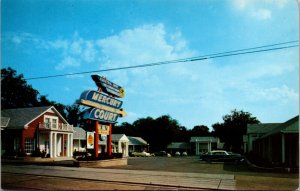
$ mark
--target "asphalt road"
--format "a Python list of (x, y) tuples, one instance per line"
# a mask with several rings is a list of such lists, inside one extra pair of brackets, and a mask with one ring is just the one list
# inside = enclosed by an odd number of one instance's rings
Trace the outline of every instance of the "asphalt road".
[(122, 183), (104, 181), (88, 180), (81, 180), (70, 178), (55, 177), (43, 176), (21, 174), (9, 173), (2, 173), (2, 189), (13, 190), (182, 190), (187, 190), (185, 189), (173, 187), (163, 186), (158, 186), (138, 184)]
[[(45, 182), (46, 187), (52, 186), (58, 189), (77, 189), (80, 184), (81, 187), (81, 181), (86, 185), (86, 181), (100, 182), (121, 184), (133, 187), (132, 185), (136, 185), (147, 189), (156, 187), (161, 188), (188, 189), (218, 189), (235, 190), (235, 183), (234, 176), (230, 175), (226, 175), (193, 173), (171, 172), (148, 171), (138, 170), (110, 169), (94, 168), (84, 168), (53, 166), (22, 165), (14, 166), (16, 165), (2, 165), (2, 172), (4, 178), (6, 176), (1, 186), (4, 188), (16, 186), (19, 188), (32, 188), (32, 185), (36, 186), (39, 189), (45, 189), (43, 182)], [(34, 178), (25, 180), (14, 178), (15, 175), (21, 175), (21, 177), (34, 176)], [(33, 181), (41, 180), (42, 183), (28, 185), (28, 182)], [(73, 184), (67, 186), (62, 183), (67, 181), (68, 184), (72, 179)], [(57, 181), (56, 185), (52, 183), (53, 177), (55, 181), (62, 178), (62, 182)], [(92, 189), (102, 190), (102, 187), (93, 187)], [(10, 183), (11, 180), (14, 181)]]
[(222, 174), (240, 175), (257, 176), (273, 177), (288, 178), (298, 178), (300, 174), (296, 173), (284, 173), (282, 172), (278, 173), (272, 172), (266, 168), (266, 170), (260, 169), (251, 168), (245, 161), (240, 163), (228, 162), (227, 163), (221, 162), (214, 162), (208, 163), (204, 161), (199, 160), (198, 157), (192, 156), (187, 157), (130, 157), (128, 160), (128, 165), (120, 167), (113, 167), (118, 169), (139, 170), (169, 171), (172, 172), (186, 172), (199, 173)]
[(127, 166), (111, 168), (103, 168), (99, 169), (91, 168), (62, 167), (54, 166), (18, 165), (2, 165), (2, 181), (1, 186), (5, 189), (36, 189), (59, 190), (154, 190), (209, 189), (244, 190), (296, 190), (299, 185), (299, 178), (298, 174), (292, 173), (274, 173), (266, 171), (262, 172), (258, 172), (251, 169), (245, 164), (223, 163), (208, 163), (200, 161), (195, 157), (173, 157), (169, 158), (165, 157), (139, 157), (135, 158), (129, 158)]

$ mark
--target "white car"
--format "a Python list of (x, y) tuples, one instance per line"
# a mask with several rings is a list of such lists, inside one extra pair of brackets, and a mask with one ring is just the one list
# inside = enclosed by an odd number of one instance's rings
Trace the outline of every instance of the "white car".
[(187, 152), (183, 152), (182, 155), (183, 156), (187, 156)]
[(150, 153), (148, 153), (144, 151), (142, 152), (134, 152), (133, 151), (132, 156), (139, 157), (147, 157), (151, 156)]
[(180, 152), (177, 151), (175, 154), (175, 156), (180, 156)]

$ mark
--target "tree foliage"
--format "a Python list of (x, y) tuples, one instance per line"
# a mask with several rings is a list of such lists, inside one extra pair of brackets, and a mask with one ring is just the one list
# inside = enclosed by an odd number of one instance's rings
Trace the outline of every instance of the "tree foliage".
[(240, 152), (242, 151), (243, 139), (243, 135), (245, 135), (247, 130), (247, 124), (255, 124), (260, 123), (258, 119), (255, 117), (253, 117), (251, 113), (242, 111), (233, 110), (230, 114), (223, 116), (223, 122), (221, 123), (216, 123), (212, 125), (213, 129), (213, 130), (212, 134), (220, 138), (221, 142), (225, 142), (225, 146), (224, 144), (226, 150), (231, 150), (236, 152)]
[(209, 128), (207, 126), (203, 125), (196, 125), (198, 126), (193, 126), (195, 127), (191, 130), (191, 134), (194, 136), (208, 136), (210, 135)]
[(47, 95), (40, 95), (39, 92), (26, 82), (22, 74), (17, 74), (16, 70), (13, 69), (9, 67), (1, 69), (1, 109), (7, 109), (20, 108), (29, 107), (50, 106), (54, 106), (58, 111), (64, 118), (71, 118), (66, 116), (69, 116), (68, 110), (66, 113), (66, 106), (60, 103), (53, 101), (48, 100)]
[[(188, 142), (193, 133), (191, 130), (187, 130), (186, 127), (180, 125), (177, 120), (173, 119), (168, 115), (164, 115), (154, 119), (151, 117), (141, 118), (133, 122), (133, 124), (127, 123), (123, 123), (118, 126), (114, 126), (113, 133), (117, 134), (121, 133), (130, 136), (138, 136), (143, 138), (149, 143), (151, 152), (165, 150), (168, 144), (172, 142)], [(197, 136), (202, 136), (203, 134), (198, 133)]]
[(66, 119), (68, 122), (69, 123), (75, 126), (82, 126), (83, 124), (83, 111), (80, 106), (81, 105), (76, 104), (72, 104), (74, 105), (65, 106), (66, 114)]
[[(180, 125), (177, 120), (173, 119), (168, 115), (164, 115), (155, 119), (151, 117), (141, 118), (131, 124), (126, 122), (113, 128), (113, 133), (118, 134), (123, 133), (129, 136), (138, 136), (144, 138), (150, 145), (150, 150), (153, 151), (165, 150), (168, 144), (172, 142), (189, 142), (190, 137), (195, 136), (209, 136), (211, 135), (220, 137), (221, 141), (225, 143), (225, 149), (231, 150), (237, 152), (241, 151), (242, 142), (243, 135), (246, 134), (247, 124), (254, 124), (260, 122), (248, 112), (234, 110), (229, 114), (223, 116), (223, 122), (212, 124), (213, 132), (209, 132), (209, 127), (202, 125), (197, 125), (192, 129), (187, 130), (186, 127)], [(54, 106), (69, 123), (75, 126), (81, 125), (83, 122), (83, 112), (79, 105), (74, 104), (67, 106), (57, 102), (48, 100), (46, 95), (40, 95), (38, 91), (33, 88), (27, 83), (22, 74), (18, 76), (16, 71), (9, 67), (6, 69), (1, 69), (1, 109), (44, 106)]]
[(39, 93), (37, 90), (33, 89), (31, 85), (27, 84), (22, 74), (18, 75), (17, 76), (16, 70), (11, 69), (13, 68), (8, 67), (7, 69), (1, 69), (1, 109), (17, 108), (30, 107), (38, 106), (39, 104), (38, 97)]

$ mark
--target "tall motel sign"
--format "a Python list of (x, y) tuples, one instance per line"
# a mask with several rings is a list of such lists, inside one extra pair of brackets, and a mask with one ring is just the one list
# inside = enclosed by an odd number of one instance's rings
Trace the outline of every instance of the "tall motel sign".
[(121, 107), (123, 102), (115, 98), (120, 98), (124, 97), (124, 89), (120, 86), (108, 80), (104, 77), (96, 75), (90, 75), (98, 87), (98, 91), (91, 90), (83, 91), (77, 103), (88, 107), (90, 107), (84, 111), (84, 119), (86, 119), (87, 141), (87, 149), (94, 149), (94, 156), (98, 157), (99, 146), (98, 144), (99, 136), (102, 141), (107, 140), (107, 152), (110, 157), (112, 153), (112, 127), (117, 121), (118, 117), (124, 117), (128, 115)]

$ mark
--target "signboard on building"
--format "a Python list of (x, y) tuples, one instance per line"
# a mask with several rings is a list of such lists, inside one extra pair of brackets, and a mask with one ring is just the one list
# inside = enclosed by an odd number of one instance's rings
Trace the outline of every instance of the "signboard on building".
[(82, 93), (79, 100), (85, 100), (93, 103), (96, 105), (104, 105), (112, 108), (119, 109), (121, 108), (123, 102), (110, 96), (106, 95), (103, 93), (96, 91), (91, 90), (87, 90)]
[(94, 132), (87, 132), (87, 149), (94, 149)]
[(96, 75), (91, 75), (92, 78), (95, 82), (98, 87), (101, 88), (102, 91), (110, 95), (115, 96), (120, 98), (124, 97), (124, 89), (120, 86), (108, 80), (104, 77)]
[(85, 111), (84, 118), (89, 119), (105, 122), (110, 123), (116, 123), (117, 120), (119, 115), (120, 114), (116, 113), (102, 109), (97, 108), (93, 108)]
[[(120, 109), (116, 109), (105, 105), (103, 105), (92, 101), (81, 99), (77, 101), (77, 103), (83, 105), (88, 106), (94, 108), (100, 109), (108, 112), (115, 113), (122, 117), (127, 116), (127, 114), (124, 110)], [(100, 119), (99, 121), (101, 121)]]
[[(87, 132), (87, 149), (94, 149), (94, 156), (98, 158), (98, 151), (99, 151), (97, 142), (98, 142), (99, 135), (101, 136), (100, 140), (107, 140), (107, 150), (108, 156), (112, 156), (112, 146), (111, 148), (112, 140), (112, 124), (117, 122), (118, 117), (123, 117), (128, 115), (121, 107), (123, 102), (115, 98), (116, 97), (120, 98), (124, 97), (124, 90), (120, 85), (115, 84), (103, 77), (96, 75), (91, 76), (95, 82), (98, 88), (98, 91), (89, 90), (82, 93), (77, 103), (91, 108), (85, 110), (84, 119), (90, 119), (93, 121), (95, 132)], [(103, 122), (106, 124), (108, 123), (109, 125), (99, 124), (99, 122)]]
[(109, 135), (109, 130), (110, 132), (109, 125), (106, 125), (100, 124), (98, 126), (98, 133), (102, 135)]

